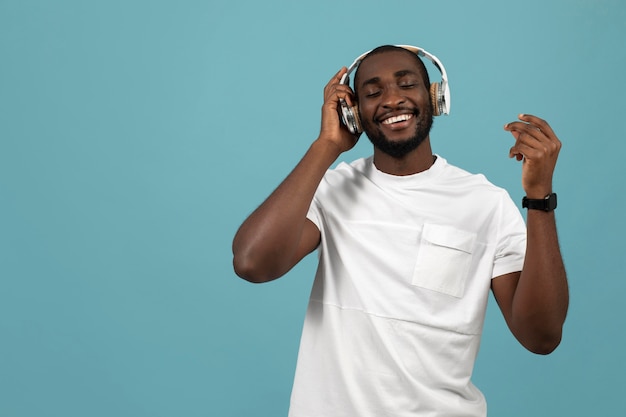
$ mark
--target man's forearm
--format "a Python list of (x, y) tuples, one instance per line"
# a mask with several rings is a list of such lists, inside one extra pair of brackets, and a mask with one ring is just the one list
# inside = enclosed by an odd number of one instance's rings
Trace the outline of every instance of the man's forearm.
[(529, 210), (527, 218), (528, 239), (525, 263), (518, 283), (513, 301), (513, 326), (516, 330), (518, 338), (526, 340), (526, 344), (539, 347), (535, 350), (548, 352), (556, 348), (561, 339), (562, 327), (567, 313), (569, 301), (567, 278), (558, 242), (554, 211), (548, 212), (537, 210)]

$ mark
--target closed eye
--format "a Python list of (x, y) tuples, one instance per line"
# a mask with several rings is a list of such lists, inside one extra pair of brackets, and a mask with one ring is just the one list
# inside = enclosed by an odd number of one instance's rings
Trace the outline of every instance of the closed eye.
[(365, 97), (370, 98), (379, 96), (381, 93), (381, 91), (379, 90), (375, 90), (373, 91), (369, 91), (365, 93)]

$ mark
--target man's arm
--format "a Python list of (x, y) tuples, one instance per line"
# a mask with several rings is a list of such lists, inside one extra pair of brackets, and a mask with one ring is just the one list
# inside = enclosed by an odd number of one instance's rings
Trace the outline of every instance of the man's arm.
[[(559, 247), (554, 211), (529, 210), (527, 217), (527, 247), (523, 271), (498, 277), (492, 280), (492, 290), (500, 308), (511, 331), (524, 347), (533, 352), (541, 354), (551, 353), (559, 345), (562, 335), (562, 329), (568, 309), (569, 297), (566, 273)], [(510, 151), (510, 156), (523, 161), (522, 172), (522, 184), (528, 198), (540, 200), (552, 192), (552, 179), (561, 143), (550, 127), (545, 121), (531, 115), (520, 115), (520, 122), (513, 122), (506, 125), (504, 129), (511, 132), (517, 141)]]
[(306, 216), (316, 190), (325, 173), (341, 153), (352, 148), (359, 137), (351, 135), (347, 129), (340, 124), (337, 108), (339, 99), (345, 99), (348, 103), (352, 103), (352, 92), (348, 86), (339, 84), (340, 78), (347, 70), (343, 68), (329, 81), (324, 90), (324, 103), (322, 107), (322, 124), (320, 134), (294, 169), (269, 197), (245, 220), (234, 237), (233, 246), (233, 263), (235, 272), (241, 277), (252, 282), (266, 282), (277, 278), (285, 274), (305, 256), (316, 248), (320, 240), (320, 231)]

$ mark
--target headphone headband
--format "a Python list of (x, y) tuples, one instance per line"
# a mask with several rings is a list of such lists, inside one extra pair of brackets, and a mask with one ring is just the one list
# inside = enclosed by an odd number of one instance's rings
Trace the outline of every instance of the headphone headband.
[[(430, 90), (431, 103), (433, 110), (433, 115), (449, 114), (450, 108), (450, 95), (446, 70), (440, 60), (435, 56), (421, 48), (416, 46), (406, 45), (393, 45), (409, 51), (415, 54), (419, 57), (425, 57), (432, 62), (441, 74), (442, 80), (438, 83), (431, 83)], [(359, 116), (358, 107), (349, 107), (344, 99), (340, 99), (341, 119), (350, 132), (354, 134), (359, 134), (363, 131)], [(348, 84), (348, 77), (357, 67), (372, 51), (371, 50), (356, 58), (352, 64), (347, 68), (347, 72), (341, 77), (340, 84)]]
[[(426, 57), (438, 69), (441, 74), (442, 80), (440, 84), (440, 91), (442, 102), (442, 114), (449, 114), (450, 108), (450, 95), (448, 83), (447, 73), (441, 61), (434, 55), (420, 47), (409, 45), (394, 45), (394, 46), (405, 49), (416, 54), (420, 57)], [(356, 69), (363, 59), (364, 59), (373, 51), (371, 50), (359, 55), (348, 68), (346, 73), (342, 77), (339, 84), (347, 84), (348, 76)]]

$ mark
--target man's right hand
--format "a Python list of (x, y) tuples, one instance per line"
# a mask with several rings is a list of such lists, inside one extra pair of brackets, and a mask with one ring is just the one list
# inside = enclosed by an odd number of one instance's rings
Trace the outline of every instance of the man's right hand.
[(351, 108), (354, 104), (354, 94), (352, 90), (348, 85), (340, 84), (342, 76), (347, 72), (347, 68), (342, 67), (339, 72), (335, 74), (324, 88), (324, 103), (322, 107), (322, 118), (320, 134), (317, 141), (329, 141), (336, 145), (341, 153), (350, 150), (357, 143), (360, 134), (354, 135), (348, 129), (341, 121), (339, 100), (343, 99)]

